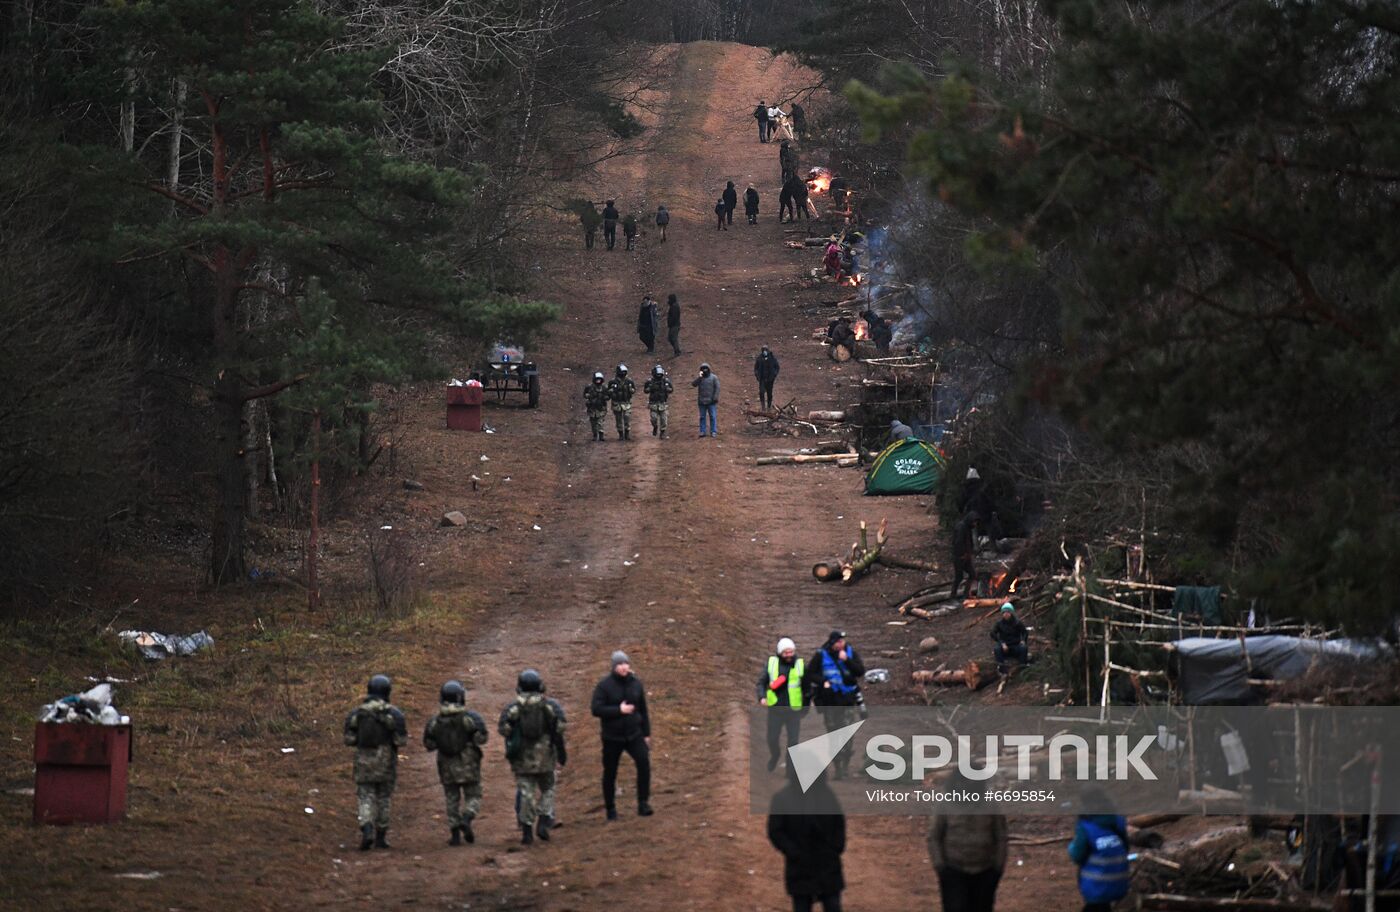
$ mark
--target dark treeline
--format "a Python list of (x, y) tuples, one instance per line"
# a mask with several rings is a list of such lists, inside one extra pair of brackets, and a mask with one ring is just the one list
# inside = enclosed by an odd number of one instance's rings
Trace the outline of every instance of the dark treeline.
[(88, 0), (14, 0), (0, 4), (0, 313), (6, 328), (0, 346), (0, 551), (0, 598), (49, 600), (61, 595), (114, 537), (137, 536), (146, 517), (191, 522), (202, 531), (211, 583), (245, 577), (248, 521), (277, 514), (294, 525), (304, 518), (308, 462), (320, 459), (330, 488), (375, 461), (385, 432), (374, 396), (380, 384), (436, 375), (498, 338), (527, 341), (556, 311), (519, 285), (512, 238), (543, 180), (573, 174), (627, 148), (641, 130), (630, 108), (651, 77), (629, 5), (612, 0), (351, 3), (334, 0), (157, 0), (138, 4)]
[(846, 94), (827, 129), (892, 226), (891, 252), (908, 280), (928, 285), (929, 330), (956, 376), (976, 377), (976, 393), (995, 393), (998, 403), (959, 425), (953, 463), (992, 467), (1005, 489), (1046, 496), (1056, 505), (1039, 536), (1041, 554), (1090, 546), (1102, 569), (1122, 568), (1122, 549), (1145, 543), (1150, 563), (1177, 581), (1225, 581), (1274, 616), (1304, 614), (1363, 628), (1394, 616), (1400, 604), (1386, 571), (1400, 556), (1400, 382), (1397, 190), (1400, 184), (1400, 15), (1386, 4), (1245, 2), (1226, 4), (1063, 0), (968, 3), (871, 0), (857, 3), (818, 2), (779, 46), (798, 54)]

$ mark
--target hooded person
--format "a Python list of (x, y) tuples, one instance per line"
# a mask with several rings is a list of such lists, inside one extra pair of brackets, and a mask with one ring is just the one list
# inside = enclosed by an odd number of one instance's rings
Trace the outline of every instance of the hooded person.
[(795, 174), (785, 178), (780, 195), (780, 222), (783, 221), (783, 216), (785, 212), (789, 215), (788, 221), (795, 221), (799, 216), (803, 219), (807, 219), (809, 215), (807, 204), (809, 191), (806, 182)]
[(355, 748), (353, 772), (357, 796), (357, 819), (361, 834), (360, 851), (374, 848), (389, 849), (386, 839), (390, 822), (391, 800), (396, 784), (398, 751), (407, 744), (406, 720), (401, 710), (389, 702), (392, 684), (388, 675), (376, 674), (368, 681), (366, 697), (348, 716), (344, 724), (343, 743)]
[(990, 494), (984, 481), (975, 467), (969, 467), (968, 471), (958, 497), (957, 504), (958, 512), (964, 514), (973, 510), (983, 517), (991, 517), (994, 511)]
[(604, 422), (608, 411), (610, 400), (609, 390), (605, 383), (604, 374), (600, 371), (594, 371), (590, 384), (583, 391), (587, 414), (590, 424), (593, 441), (597, 442), (605, 440), (604, 431)]
[(946, 799), (931, 822), (927, 843), (930, 862), (938, 876), (943, 910), (950, 912), (993, 912), (996, 892), (1006, 864), (1009, 844), (1007, 818), (1003, 815), (986, 813), (981, 801), (959, 798), (963, 794), (982, 791), (985, 785), (972, 782), (957, 772), (942, 788)]
[[(863, 661), (847, 641), (844, 631), (833, 629), (823, 645), (808, 662), (805, 677), (808, 702), (816, 706), (823, 719), (825, 729), (829, 732), (857, 723), (865, 710), (864, 701), (859, 682), (865, 673)], [(833, 760), (836, 779), (845, 778), (854, 747), (853, 742), (848, 742)]]
[(773, 387), (779, 374), (780, 366), (778, 360), (767, 345), (763, 345), (755, 360), (754, 365), (754, 374), (759, 386), (760, 402), (761, 408), (773, 408)]
[(807, 665), (802, 658), (798, 657), (794, 640), (785, 636), (778, 640), (773, 654), (768, 657), (756, 684), (756, 695), (760, 705), (768, 708), (766, 738), (769, 754), (767, 768), (771, 773), (777, 766), (781, 758), (780, 744), (783, 731), (787, 732), (787, 744), (790, 748), (798, 743), (801, 719), (806, 709), (805, 674)]
[(725, 206), (726, 225), (732, 225), (733, 221), (732, 217), (734, 209), (737, 207), (738, 199), (737, 191), (733, 181), (728, 181), (726, 187), (721, 196)]
[[(692, 380), (692, 385), (697, 391), (697, 402), (699, 410), (699, 437), (717, 437), (717, 406), (719, 401), (720, 385), (718, 377), (713, 374), (709, 363), (702, 363), (697, 377)], [(708, 420), (709, 428), (708, 435), (706, 429)]]
[(646, 294), (639, 310), (637, 322), (637, 330), (639, 338), (645, 346), (647, 353), (654, 353), (656, 339), (659, 328), (659, 315), (657, 306), (651, 294)]
[(913, 430), (898, 419), (892, 419), (890, 425), (890, 440), (893, 442), (901, 441), (913, 437)]
[(823, 770), (804, 792), (793, 768), (789, 765), (787, 784), (773, 796), (767, 821), (767, 832), (770, 843), (784, 856), (784, 886), (792, 901), (794, 912), (810, 912), (818, 903), (824, 912), (840, 912), (842, 892), (845, 886), (841, 857), (846, 845), (845, 816)]
[(481, 774), (482, 747), (487, 743), (489, 735), (483, 717), (465, 706), (466, 692), (460, 681), (452, 680), (445, 683), (440, 690), (440, 707), (438, 713), (427, 722), (423, 737), (424, 748), (437, 753), (437, 769), (446, 802), (446, 816), (450, 831), (449, 845), (475, 842), (471, 823), (479, 813), (482, 797)]
[(730, 211), (723, 197), (718, 198), (713, 210), (717, 217), (717, 230), (727, 230), (726, 219), (726, 214)]
[(753, 184), (749, 184), (744, 195), (744, 203), (748, 224), (753, 225), (757, 225), (760, 201), (760, 197), (758, 192)]
[(660, 243), (665, 243), (667, 239), (667, 228), (669, 224), (670, 214), (665, 205), (659, 205), (655, 217), (655, 223), (658, 229)]
[(651, 730), (644, 685), (632, 672), (628, 655), (620, 649), (611, 655), (610, 671), (595, 687), (591, 701), (591, 713), (599, 719), (603, 761), (602, 788), (606, 819), (612, 821), (618, 818), (616, 807), (616, 779), (621, 755), (626, 752), (633, 759), (637, 775), (636, 791), (639, 816), (650, 816), (653, 812), (649, 802), (651, 770), (649, 751)]
[(1016, 614), (1014, 605), (1008, 600), (1001, 607), (998, 618), (991, 631), (991, 638), (994, 642), (994, 656), (1000, 675), (1007, 675), (1007, 663), (1008, 659), (1016, 659), (1023, 665), (1029, 663), (1028, 646), (1028, 630)]

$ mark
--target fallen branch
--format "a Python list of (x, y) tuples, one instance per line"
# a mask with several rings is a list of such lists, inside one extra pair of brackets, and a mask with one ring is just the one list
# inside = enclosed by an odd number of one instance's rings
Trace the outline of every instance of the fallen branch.
[(1331, 908), (1330, 906), (1312, 903), (1270, 899), (1190, 897), (1171, 894), (1149, 894), (1140, 897), (1140, 908), (1146, 910), (1184, 910), (1188, 912), (1211, 909), (1230, 910), (1237, 912), (1314, 912)]
[(906, 569), (917, 570), (927, 572), (939, 572), (943, 570), (942, 566), (912, 558), (901, 557), (882, 552), (878, 561), (885, 566)]
[(873, 549), (868, 546), (866, 521), (862, 520), (860, 524), (860, 542), (853, 549), (851, 559), (842, 566), (842, 581), (848, 584), (855, 581), (873, 566), (887, 538), (887, 519), (882, 519), (877, 529), (876, 543)]
[(912, 680), (919, 684), (934, 684), (948, 686), (962, 684), (974, 691), (985, 686), (998, 677), (995, 667), (989, 663), (973, 660), (959, 669), (930, 671), (920, 670), (912, 672)]
[(757, 458), (755, 464), (760, 466), (769, 465), (841, 462), (847, 459), (853, 463), (859, 459), (856, 455), (849, 453), (839, 454), (806, 454), (767, 456)]

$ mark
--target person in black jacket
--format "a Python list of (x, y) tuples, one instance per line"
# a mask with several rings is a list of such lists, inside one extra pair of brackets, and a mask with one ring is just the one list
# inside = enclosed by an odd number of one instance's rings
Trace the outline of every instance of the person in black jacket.
[(620, 219), (620, 214), (615, 205), (615, 200), (608, 199), (602, 214), (604, 235), (607, 249), (612, 251), (615, 247), (617, 226)]
[(607, 820), (617, 820), (615, 797), (617, 771), (621, 756), (624, 752), (631, 756), (636, 766), (638, 811), (639, 816), (650, 816), (653, 812), (649, 802), (651, 772), (649, 755), (650, 727), (644, 688), (640, 679), (631, 673), (630, 661), (625, 652), (618, 650), (611, 655), (611, 672), (598, 683), (592, 696), (591, 713), (600, 719), (603, 767), (602, 788)]
[(795, 175), (785, 180), (780, 195), (780, 223), (784, 220), (784, 212), (789, 214), (788, 221), (796, 221), (799, 212), (803, 220), (808, 217), (807, 203), (808, 195), (808, 189), (806, 183)]
[[(854, 724), (858, 721), (864, 708), (864, 700), (858, 680), (866, 673), (863, 661), (847, 641), (844, 631), (833, 630), (821, 649), (816, 652), (808, 664), (804, 677), (809, 696), (808, 702), (817, 707), (828, 732)], [(836, 779), (844, 778), (854, 749), (853, 742), (849, 741), (833, 761)]]
[(999, 618), (991, 632), (991, 639), (995, 642), (994, 655), (999, 674), (1007, 675), (1007, 659), (1013, 658), (1024, 664), (1029, 664), (1028, 645), (1028, 630), (1024, 624), (1016, 615), (1013, 604), (1008, 601), (1002, 605)]
[(676, 294), (669, 294), (668, 299), (668, 309), (666, 321), (668, 330), (668, 341), (676, 356), (682, 355), (682, 351), (679, 344), (679, 337), (681, 325), (681, 311)]
[(778, 360), (766, 344), (761, 349), (754, 363), (754, 374), (759, 386), (760, 408), (773, 408), (773, 387), (779, 373), (780, 366)]
[(788, 784), (773, 797), (767, 824), (769, 841), (784, 857), (784, 878), (786, 890), (792, 898), (793, 912), (810, 912), (818, 902), (824, 912), (841, 912), (841, 893), (845, 887), (841, 859), (846, 843), (845, 818), (838, 800), (828, 784), (824, 770), (804, 794), (790, 766)]
[(726, 221), (727, 205), (723, 197), (717, 199), (714, 209), (717, 218), (717, 230), (727, 230)]
[(744, 202), (748, 224), (753, 225), (757, 225), (760, 199), (759, 194), (754, 185), (750, 184), (745, 191)]
[(729, 181), (721, 197), (725, 206), (725, 216), (727, 225), (732, 225), (732, 217), (734, 209), (737, 207), (738, 198), (736, 189), (733, 181)]
[(760, 101), (753, 112), (753, 116), (758, 122), (759, 141), (766, 144), (769, 140), (770, 123), (768, 116), (768, 107), (765, 101)]
[(637, 323), (637, 332), (648, 353), (654, 353), (656, 336), (659, 328), (659, 318), (658, 309), (651, 294), (647, 294), (640, 306)]

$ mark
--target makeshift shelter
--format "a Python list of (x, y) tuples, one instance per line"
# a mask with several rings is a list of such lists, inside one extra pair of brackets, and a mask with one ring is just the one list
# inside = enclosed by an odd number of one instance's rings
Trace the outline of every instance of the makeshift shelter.
[(933, 445), (914, 437), (892, 443), (881, 452), (874, 462), (867, 476), (865, 495), (927, 494), (935, 491), (947, 461)]
[(1300, 677), (1320, 662), (1365, 662), (1379, 660), (1387, 651), (1378, 641), (1351, 639), (1320, 640), (1278, 635), (1266, 635), (1227, 639), (1199, 637), (1178, 640), (1169, 644), (1178, 664), (1178, 686), (1184, 703), (1194, 705), (1249, 702), (1255, 695), (1250, 681), (1281, 681)]

